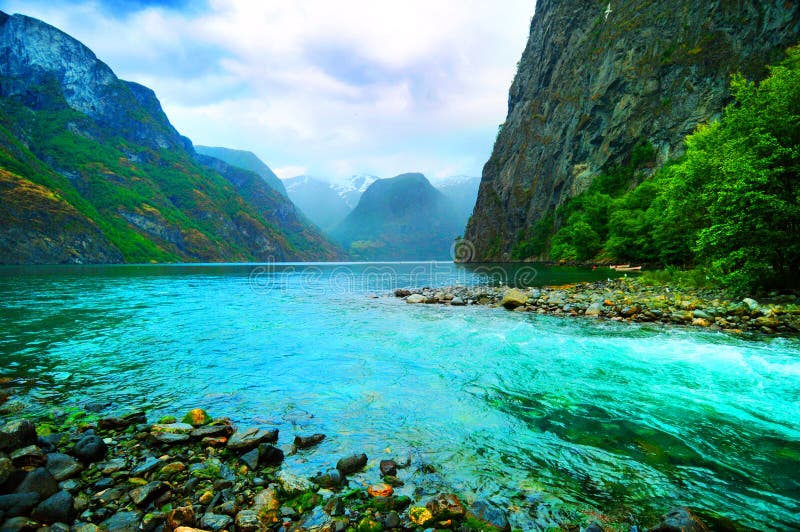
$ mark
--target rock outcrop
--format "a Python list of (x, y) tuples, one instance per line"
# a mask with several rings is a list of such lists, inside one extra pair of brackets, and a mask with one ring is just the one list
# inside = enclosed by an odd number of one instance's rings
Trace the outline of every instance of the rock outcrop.
[(715, 119), (729, 100), (729, 76), (738, 71), (751, 78), (764, 77), (765, 65), (780, 59), (785, 48), (796, 43), (800, 32), (800, 4), (781, 0), (742, 2), (684, 0), (668, 3), (649, 1), (611, 2), (611, 10), (606, 17), (606, 0), (538, 0), (530, 29), (530, 36), (509, 95), (507, 121), (501, 126), (491, 157), (485, 165), (477, 203), (465, 235), (472, 244), (468, 260), (508, 260), (515, 245), (535, 223), (566, 200), (587, 189), (592, 180), (602, 169), (628, 163), (635, 145), (649, 141), (656, 149), (658, 164), (681, 152), (683, 138), (699, 124)]

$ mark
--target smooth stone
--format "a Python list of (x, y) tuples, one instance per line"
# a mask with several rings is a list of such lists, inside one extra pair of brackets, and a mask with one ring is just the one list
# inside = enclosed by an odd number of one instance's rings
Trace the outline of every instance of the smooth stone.
[(396, 476), (392, 475), (386, 475), (384, 476), (383, 477), (383, 481), (393, 487), (399, 487), (404, 486), (404, 482)]
[(110, 431), (108, 430), (121, 431), (127, 429), (130, 425), (146, 424), (147, 421), (145, 412), (137, 412), (121, 417), (108, 417), (100, 419), (97, 424), (99, 430)]
[(242, 510), (236, 514), (235, 523), (237, 532), (255, 532), (261, 529), (261, 522), (256, 512), (252, 510)]
[(117, 532), (140, 532), (139, 526), (140, 516), (137, 512), (124, 511), (122, 512), (118, 512), (102, 522), (100, 528), (105, 530)]
[(64, 491), (60, 491), (43, 501), (35, 508), (31, 515), (32, 519), (48, 524), (52, 524), (57, 522), (66, 523), (71, 523), (74, 519), (75, 515), (74, 506), (74, 497), (68, 492)]
[(167, 486), (161, 482), (157, 481), (153, 481), (134, 489), (129, 492), (129, 496), (131, 500), (135, 505), (140, 506), (159, 496), (162, 492), (166, 490)]
[(6, 517), (15, 517), (29, 514), (34, 507), (42, 500), (39, 494), (35, 492), (27, 492), (25, 493), (19, 493), (4, 495), (0, 495), (0, 510), (4, 513)]
[(215, 532), (225, 529), (233, 522), (232, 518), (226, 515), (221, 514), (205, 513), (200, 521), (200, 526), (205, 529)]
[(406, 299), (406, 303), (409, 304), (418, 304), (425, 303), (426, 299), (423, 295), (419, 294), (410, 294)]
[(745, 304), (751, 312), (756, 310), (760, 307), (759, 303), (755, 300), (751, 298), (744, 298), (741, 302)]
[(397, 476), (397, 467), (396, 463), (392, 460), (381, 460), (379, 464), (379, 469), (382, 476), (390, 475), (391, 476)]
[(186, 433), (156, 432), (152, 434), (155, 439), (160, 442), (170, 445), (186, 442), (190, 440), (190, 435)]
[(85, 463), (90, 463), (100, 461), (105, 457), (108, 448), (105, 442), (99, 437), (95, 435), (86, 435), (76, 442), (71, 452), (71, 454), (80, 460)]
[(233, 433), (228, 440), (227, 444), (227, 448), (233, 451), (240, 452), (248, 451), (263, 443), (275, 442), (278, 438), (278, 430), (272, 430), (268, 431), (263, 429), (254, 428), (243, 430), (238, 430)]
[(145, 461), (141, 464), (132, 469), (130, 473), (132, 477), (137, 477), (145, 475), (153, 471), (159, 467), (162, 461), (154, 457), (147, 457)]
[(44, 464), (46, 460), (44, 453), (37, 445), (30, 445), (25, 447), (17, 449), (11, 453), (10, 458), (13, 464), (17, 466), (39, 466)]
[(265, 519), (265, 523), (270, 523), (272, 519), (276, 519), (280, 504), (276, 491), (273, 487), (269, 487), (257, 493), (253, 505), (252, 510)]
[(282, 470), (275, 476), (282, 489), (287, 495), (292, 496), (316, 490), (316, 486), (312, 482), (305, 478), (293, 474), (286, 471)]
[(123, 458), (114, 458), (102, 464), (99, 464), (99, 468), (102, 473), (107, 475), (113, 473), (126, 469), (127, 465), (127, 461)]
[(22, 420), (16, 420), (8, 422), (0, 428), (0, 451), (13, 451), (25, 447), (36, 444), (37, 440), (35, 425), (29, 420), (24, 419)]
[(249, 451), (240, 456), (240, 460), (246, 464), (250, 470), (255, 470), (258, 466), (260, 453), (258, 448)]
[(524, 305), (528, 302), (529, 298), (526, 293), (518, 289), (512, 289), (505, 292), (500, 303), (504, 308), (511, 310)]
[(62, 481), (70, 478), (82, 472), (84, 468), (80, 462), (71, 456), (61, 453), (51, 453), (46, 456), (46, 468), (57, 481)]
[(655, 528), (649, 529), (649, 532), (709, 532), (708, 527), (686, 507), (679, 507), (672, 510), (661, 518), (663, 519)]
[(200, 439), (208, 437), (229, 436), (234, 432), (232, 426), (225, 424), (221, 424), (219, 425), (206, 425), (193, 429), (190, 434), (192, 438)]
[(71, 528), (71, 532), (100, 532), (100, 528), (95, 525), (91, 523), (77, 523)]
[(189, 434), (196, 428), (191, 425), (186, 423), (173, 423), (169, 424), (156, 424), (151, 427), (151, 432), (158, 432), (180, 434)]
[(585, 530), (584, 528), (584, 532), (605, 532), (603, 527), (597, 523), (593, 521)]
[(604, 301), (596, 301), (591, 303), (584, 313), (585, 316), (596, 317), (601, 316), (604, 306)]
[(16, 488), (15, 493), (21, 493), (34, 492), (38, 494), (42, 501), (59, 491), (58, 483), (54, 477), (43, 467), (39, 467), (29, 472), (20, 485)]
[(266, 467), (278, 466), (284, 461), (284, 454), (282, 450), (272, 445), (266, 444), (260, 444), (258, 448), (259, 452), (259, 464)]
[(396, 511), (390, 511), (387, 515), (384, 521), (384, 526), (389, 529), (400, 528), (402, 522), (399, 515)]
[(511, 528), (505, 512), (490, 502), (483, 500), (477, 500), (470, 505), (468, 515), (484, 523), (493, 530), (502, 531), (509, 531)]
[(450, 300), (450, 304), (453, 306), (462, 306), (466, 305), (466, 302), (461, 297), (457, 296)]
[(351, 474), (361, 470), (365, 467), (368, 461), (367, 455), (363, 453), (351, 456), (340, 459), (335, 466), (343, 475)]
[(187, 466), (181, 462), (173, 462), (168, 464), (161, 468), (160, 474), (164, 476), (169, 477), (185, 470)]
[(317, 433), (310, 436), (302, 436), (296, 435), (293, 441), (294, 445), (300, 449), (306, 449), (316, 445), (322, 442), (325, 438), (324, 434)]

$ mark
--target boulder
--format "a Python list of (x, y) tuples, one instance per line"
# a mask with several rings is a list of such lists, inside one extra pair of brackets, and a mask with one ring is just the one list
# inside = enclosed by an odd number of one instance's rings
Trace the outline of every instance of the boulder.
[(38, 494), (42, 501), (59, 491), (58, 483), (54, 477), (43, 467), (39, 467), (29, 472), (25, 477), (21, 484), (16, 488), (15, 493), (23, 493), (34, 492)]
[(107, 446), (100, 436), (92, 435), (86, 435), (76, 442), (71, 452), (71, 454), (80, 460), (85, 463), (90, 463), (99, 461), (106, 457), (107, 450)]
[(278, 441), (278, 430), (271, 430), (269, 431), (257, 428), (250, 428), (245, 430), (238, 430), (234, 432), (228, 440), (227, 444), (227, 448), (233, 451), (241, 453), (245, 452), (257, 447), (261, 443)]
[(344, 475), (352, 474), (362, 469), (366, 466), (368, 459), (366, 454), (362, 453), (358, 455), (354, 455), (340, 459), (336, 465), (336, 469), (340, 471)]
[(17, 493), (4, 495), (0, 495), (0, 512), (4, 513), (7, 518), (20, 516), (29, 515), (32, 509), (40, 502), (41, 498), (39, 494), (35, 492), (28, 492), (24, 493)]
[(419, 294), (410, 294), (406, 299), (406, 303), (411, 304), (418, 304), (425, 303), (426, 299), (423, 295)]
[(31, 515), (32, 518), (40, 522), (48, 524), (58, 523), (72, 523), (75, 517), (74, 502), (73, 496), (68, 491), (59, 491), (43, 501), (36, 507)]
[(37, 436), (35, 426), (31, 421), (23, 419), (7, 422), (0, 430), (0, 451), (11, 452), (21, 448), (37, 444)]
[(317, 433), (310, 436), (295, 436), (293, 443), (297, 448), (302, 449), (306, 449), (316, 445), (322, 442), (325, 438), (324, 434)]
[(73, 477), (83, 471), (83, 466), (74, 457), (61, 453), (51, 453), (46, 456), (46, 468), (57, 481), (62, 481)]
[(283, 492), (291, 497), (307, 492), (316, 491), (316, 486), (312, 482), (305, 478), (293, 474), (284, 470), (280, 470), (276, 476), (276, 478)]
[(267, 467), (279, 466), (284, 460), (284, 454), (282, 450), (272, 445), (266, 444), (260, 444), (258, 449), (259, 451), (259, 465)]
[(11, 477), (15, 470), (12, 462), (10, 458), (6, 457), (0, 457), (0, 486), (4, 483)]
[(10, 458), (13, 464), (18, 467), (31, 466), (39, 466), (45, 464), (45, 456), (43, 451), (36, 445), (28, 445), (30, 446), (23, 447), (16, 450), (11, 453)]
[(379, 464), (379, 469), (382, 476), (390, 475), (391, 476), (397, 476), (397, 464), (392, 460), (381, 460)]
[(511, 310), (524, 305), (528, 302), (529, 298), (527, 294), (521, 290), (517, 289), (511, 289), (504, 293), (500, 304), (505, 308)]
[(587, 316), (596, 317), (601, 315), (604, 307), (604, 301), (593, 301), (586, 310), (584, 314)]

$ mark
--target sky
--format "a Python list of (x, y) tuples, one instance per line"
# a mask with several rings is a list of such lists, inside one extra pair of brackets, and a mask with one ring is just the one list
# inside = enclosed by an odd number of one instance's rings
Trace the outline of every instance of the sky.
[(36, 17), (82, 41), (121, 78), (152, 87), (174, 126), (196, 144), (252, 150), (282, 178), (303, 174), (335, 180), (360, 172), (387, 178), (405, 172), (419, 171), (434, 179), (452, 175), (481, 175), (499, 127), (506, 117), (508, 91), (527, 39), (534, 0), (407, 0), (399, 3), (382, 0), (173, 0), (0, 0), (0, 10)]

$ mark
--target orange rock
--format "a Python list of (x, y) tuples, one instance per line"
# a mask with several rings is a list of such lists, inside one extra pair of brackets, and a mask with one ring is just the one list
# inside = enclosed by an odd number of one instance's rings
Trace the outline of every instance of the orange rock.
[(228, 440), (225, 436), (218, 437), (207, 437), (203, 438), (201, 442), (203, 446), (214, 447), (221, 447), (225, 446)]
[(380, 497), (390, 497), (393, 493), (393, 488), (387, 484), (382, 483), (370, 486), (367, 491), (371, 496)]

